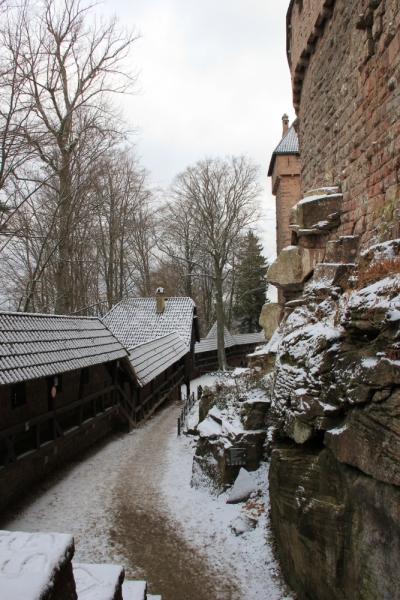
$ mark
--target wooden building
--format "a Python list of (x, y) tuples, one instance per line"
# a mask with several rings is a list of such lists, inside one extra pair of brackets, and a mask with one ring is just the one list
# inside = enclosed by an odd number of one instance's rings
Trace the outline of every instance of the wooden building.
[(22, 313), (0, 313), (0, 507), (62, 459), (67, 458), (107, 433), (120, 417), (120, 389), (123, 382), (128, 378), (133, 389), (139, 386), (125, 348), (99, 319)]
[[(225, 326), (224, 330), (225, 348), (228, 364), (233, 367), (239, 366), (246, 361), (247, 354), (254, 352), (256, 346), (265, 342), (264, 332), (244, 334), (231, 334)], [(206, 338), (201, 339), (195, 346), (195, 369), (192, 376), (197, 377), (203, 373), (213, 371), (218, 369), (217, 332), (217, 324), (215, 323), (208, 334)]]
[[(4, 505), (59, 462), (70, 457), (95, 441), (119, 424), (130, 430), (144, 422), (166, 398), (180, 398), (181, 385), (185, 383), (190, 394), (190, 376), (194, 366), (194, 345), (199, 338), (195, 303), (189, 298), (162, 298), (128, 299), (115, 307), (104, 319), (20, 313), (0, 313), (0, 507)], [(157, 313), (157, 303), (164, 308)]]
[[(159, 288), (156, 298), (133, 298), (120, 301), (103, 319), (104, 323), (130, 352), (130, 360), (141, 386), (139, 394), (142, 405), (147, 403), (147, 398), (152, 398), (154, 390), (160, 386), (162, 381), (166, 382), (165, 389), (177, 395), (183, 381), (186, 385), (187, 395), (190, 396), (190, 378), (195, 366), (195, 343), (200, 341), (196, 306), (193, 300), (187, 297), (177, 297), (165, 298), (163, 290)], [(160, 403), (166, 392), (162, 392), (159, 399), (154, 399), (150, 401), (155, 405)]]

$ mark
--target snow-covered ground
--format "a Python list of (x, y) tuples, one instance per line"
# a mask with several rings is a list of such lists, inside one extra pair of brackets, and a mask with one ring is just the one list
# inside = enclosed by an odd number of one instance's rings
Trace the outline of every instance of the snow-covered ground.
[[(165, 600), (193, 599), (206, 600), (276, 600), (289, 599), (271, 550), (271, 534), (268, 528), (267, 513), (269, 505), (267, 467), (265, 463), (254, 475), (260, 493), (248, 504), (226, 505), (227, 493), (216, 497), (190, 487), (195, 440), (185, 436), (177, 437), (176, 424), (179, 408), (176, 404), (166, 407), (140, 428), (128, 435), (117, 434), (48, 478), (24, 502), (15, 504), (0, 520), (0, 528), (24, 531), (58, 531), (72, 534), (75, 538), (76, 549), (75, 562), (115, 562), (125, 566), (128, 578), (148, 579), (151, 593), (163, 593)], [(207, 375), (192, 382), (192, 389), (214, 383), (215, 377)], [(251, 523), (254, 528), (238, 536), (232, 529), (244, 522)]]
[[(190, 487), (194, 442), (183, 436), (177, 440), (171, 437), (169, 446), (170, 452), (178, 459), (171, 462), (161, 483), (160, 489), (166, 501), (172, 518), (178, 519), (188, 543), (205, 555), (218, 570), (235, 579), (242, 590), (241, 599), (274, 600), (289, 598), (283, 591), (279, 574), (279, 568), (273, 556), (270, 544), (271, 534), (268, 528), (267, 517), (269, 502), (267, 485), (268, 481), (267, 464), (263, 465), (257, 472), (252, 474), (262, 493), (252, 502), (245, 504), (225, 504), (230, 492), (223, 493), (218, 497)], [(238, 518), (243, 516), (258, 523), (256, 528), (237, 536), (232, 529), (237, 523)]]

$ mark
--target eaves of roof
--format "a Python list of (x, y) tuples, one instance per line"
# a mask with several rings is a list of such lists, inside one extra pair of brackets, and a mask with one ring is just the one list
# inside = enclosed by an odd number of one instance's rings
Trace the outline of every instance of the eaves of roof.
[(271, 159), (268, 172), (268, 176), (271, 177), (273, 173), (276, 157), (278, 155), (299, 155), (299, 151), (297, 133), (292, 125), (280, 141), (273, 153)]
[(139, 382), (142, 387), (154, 379), (160, 374), (168, 369), (172, 365), (181, 359), (188, 351), (186, 345), (178, 332), (174, 332), (161, 337), (141, 344), (129, 350), (130, 355), (129, 360)]

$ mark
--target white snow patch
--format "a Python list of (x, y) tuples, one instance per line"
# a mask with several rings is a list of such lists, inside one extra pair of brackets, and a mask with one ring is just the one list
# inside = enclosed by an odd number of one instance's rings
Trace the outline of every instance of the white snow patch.
[(229, 504), (247, 501), (252, 492), (256, 491), (256, 486), (254, 481), (252, 477), (249, 472), (245, 468), (241, 468), (233, 486), (226, 501)]
[(210, 417), (206, 417), (197, 427), (198, 434), (202, 437), (209, 437), (218, 436), (222, 434), (222, 426), (215, 421), (215, 420)]
[(343, 432), (347, 430), (348, 426), (347, 424), (346, 424), (342, 426), (331, 430), (329, 430), (329, 434), (334, 435), (339, 435), (343, 433)]
[[(124, 581), (122, 585), (122, 590), (123, 600), (146, 600), (146, 593), (147, 585), (145, 581)], [(155, 596), (147, 595), (147, 600), (151, 598), (155, 599), (157, 598), (161, 599), (161, 596)]]
[(0, 597), (4, 600), (36, 600), (48, 594), (53, 584), (52, 579), (62, 565), (66, 563), (68, 554), (72, 555), (72, 551), (74, 543), (71, 535), (52, 533), (35, 533), (0, 531)]
[[(73, 563), (74, 578), (76, 583), (76, 589), (79, 600), (110, 600), (115, 597), (115, 593), (119, 586), (119, 581), (124, 570), (121, 566), (106, 564), (81, 564)], [(136, 596), (135, 600), (142, 600), (140, 596)]]
[(362, 359), (361, 364), (364, 367), (368, 368), (372, 368), (376, 366), (379, 361), (378, 360), (376, 357), (368, 357), (370, 358), (366, 358)]

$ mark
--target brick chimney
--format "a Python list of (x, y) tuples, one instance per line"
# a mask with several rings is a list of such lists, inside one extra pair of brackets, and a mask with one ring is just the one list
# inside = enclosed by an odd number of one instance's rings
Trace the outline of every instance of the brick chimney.
[(164, 312), (165, 306), (165, 292), (164, 288), (160, 287), (156, 289), (156, 299), (157, 303), (156, 308), (156, 312), (157, 314), (162, 313)]
[(282, 137), (284, 137), (287, 132), (289, 128), (289, 119), (288, 115), (284, 114), (282, 118), (283, 128), (283, 129)]

